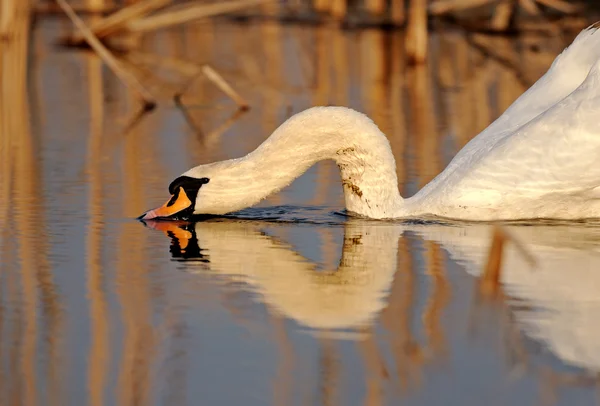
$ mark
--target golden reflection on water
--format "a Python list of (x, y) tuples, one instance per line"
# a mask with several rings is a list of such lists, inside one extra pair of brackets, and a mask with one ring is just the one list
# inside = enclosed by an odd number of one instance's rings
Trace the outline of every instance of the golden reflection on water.
[(104, 229), (103, 224), (103, 190), (99, 151), (101, 147), (104, 130), (104, 91), (102, 74), (103, 64), (99, 57), (92, 55), (85, 59), (88, 71), (90, 118), (89, 145), (89, 151), (87, 155), (87, 174), (90, 191), (88, 212), (90, 217), (87, 233), (86, 256), (86, 266), (88, 274), (87, 286), (90, 310), (90, 327), (92, 340), (90, 344), (90, 350), (88, 364), (88, 388), (91, 406), (98, 406), (105, 404), (104, 394), (110, 350), (110, 344), (109, 340), (110, 328), (108, 317), (106, 293), (103, 288), (105, 276), (103, 272), (101, 246)]
[[(32, 239), (28, 237), (45, 231), (44, 197), (39, 194), (42, 186), (40, 158), (40, 135), (31, 129), (32, 116), (27, 89), (28, 70), (27, 45), (29, 41), (29, 18), (2, 19), (0, 34), (6, 34), (5, 29), (10, 28), (10, 39), (3, 41), (0, 57), (0, 168), (0, 221), (4, 228), (2, 234), (1, 293), (6, 299), (0, 306), (0, 336), (3, 342), (0, 352), (2, 363), (10, 368), (2, 368), (0, 383), (2, 403), (35, 404), (40, 400), (39, 386), (41, 373), (48, 376), (44, 383), (49, 393), (47, 400), (49, 404), (58, 404), (60, 400), (57, 396), (61, 383), (56, 377), (61, 373), (61, 354), (57, 351), (61, 341), (59, 332), (62, 322), (60, 300), (48, 260), (48, 245), (44, 239)], [(21, 2), (14, 8), (18, 17), (28, 16), (28, 2)], [(41, 362), (37, 359), (38, 351), (46, 358)], [(37, 310), (41, 305), (41, 315)]]
[[(251, 393), (252, 403), (293, 404), (310, 397), (320, 404), (382, 404), (398, 397), (427, 404), (423, 394), (448, 391), (448, 386), (429, 387), (433, 375), (451, 366), (462, 383), (476, 381), (454, 356), (476, 357), (464, 349), (469, 317), (474, 331), (486, 331), (483, 347), (491, 377), (505, 379), (510, 371), (504, 359), (514, 357), (525, 369), (529, 385), (540, 384), (538, 398), (556, 404), (560, 387), (597, 387), (596, 280), (594, 269), (598, 262), (598, 230), (593, 227), (513, 227), (512, 231), (541, 262), (534, 272), (512, 247), (505, 253), (505, 296), (497, 305), (478, 300), (464, 271), (476, 275), (484, 267), (491, 231), (485, 226), (388, 224), (335, 219), (337, 225), (275, 224), (256, 221), (212, 221), (189, 225), (153, 224), (170, 235), (168, 240), (130, 219), (163, 198), (169, 181), (193, 164), (237, 156), (250, 151), (289, 115), (313, 104), (345, 104), (369, 113), (388, 135), (398, 163), (398, 179), (408, 195), (437, 175), (457, 150), (498, 115), (542, 73), (562, 46), (552, 39), (504, 39), (450, 32), (433, 35), (431, 64), (421, 67), (404, 67), (403, 34), (374, 31), (345, 32), (334, 27), (287, 27), (268, 22), (257, 27), (209, 22), (192, 23), (185, 29), (151, 34), (138, 42), (141, 55), (168, 56), (172, 65), (188, 67), (210, 63), (247, 98), (254, 109), (242, 116), (205, 78), (189, 78), (187, 67), (169, 75), (140, 63), (134, 70), (161, 98), (159, 110), (138, 120), (139, 101), (116, 81), (93, 53), (57, 53), (48, 42), (57, 31), (55, 23), (42, 23), (34, 34), (36, 45), (29, 81), (25, 70), (27, 36), (23, 26), (14, 40), (4, 44), (1, 58), (0, 129), (0, 220), (3, 225), (0, 285), (0, 394), (2, 404), (68, 404), (72, 392), (81, 389), (75, 404), (197, 404), (199, 391), (220, 385), (220, 394), (235, 393), (223, 377), (214, 385), (214, 374), (233, 365), (245, 372), (244, 363), (223, 353), (220, 365), (204, 366), (207, 348), (221, 340), (205, 335), (216, 330), (230, 351), (271, 341), (263, 364), (245, 355), (258, 365), (252, 376), (269, 381), (270, 393)], [(336, 165), (321, 163), (287, 190), (266, 200), (263, 205), (316, 206), (340, 210), (343, 201)], [(555, 358), (541, 366), (530, 359), (541, 356), (522, 343), (538, 342)], [(172, 105), (169, 93), (189, 83), (183, 99), (188, 117)], [(239, 342), (227, 334), (239, 328), (247, 334)], [(313, 237), (297, 237), (304, 230), (312, 230)], [(349, 373), (360, 385), (349, 384)], [(316, 351), (304, 343), (308, 336)], [(501, 347), (498, 336), (510, 343)]]

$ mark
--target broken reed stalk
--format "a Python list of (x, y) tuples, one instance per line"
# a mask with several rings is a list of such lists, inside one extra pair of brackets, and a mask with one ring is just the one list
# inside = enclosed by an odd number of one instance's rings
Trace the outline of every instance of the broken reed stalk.
[(73, 23), (81, 33), (90, 46), (102, 59), (117, 76), (127, 85), (139, 93), (144, 103), (144, 110), (151, 110), (156, 106), (156, 102), (152, 96), (137, 79), (137, 78), (121, 66), (121, 65), (108, 49), (102, 43), (87, 26), (77, 15), (65, 0), (56, 0), (57, 4), (61, 7)]
[(208, 64), (200, 65), (173, 57), (166, 57), (135, 51), (129, 53), (130, 59), (150, 65), (155, 65), (176, 71), (181, 74), (191, 77), (190, 81), (185, 85), (182, 91), (176, 93), (174, 97), (176, 103), (181, 104), (180, 100), (184, 92), (190, 85), (193, 80), (201, 73), (203, 74), (224, 93), (235, 102), (240, 110), (248, 110), (250, 107), (248, 103), (217, 71)]
[[(105, 18), (90, 25), (90, 30), (100, 39), (108, 36), (124, 29), (128, 22), (134, 19), (142, 17), (167, 5), (172, 1), (170, 0), (147, 0), (133, 3), (117, 11)], [(84, 41), (83, 35), (78, 35), (73, 37), (72, 41), (76, 43)]]
[(408, 16), (408, 23), (405, 41), (406, 54), (410, 64), (421, 64), (426, 61), (427, 53), (428, 30), (427, 23), (427, 0), (411, 0)]
[(136, 20), (130, 21), (127, 26), (129, 31), (138, 32), (142, 32), (154, 30), (188, 22), (193, 20), (210, 17), (231, 12), (240, 10), (248, 7), (257, 5), (274, 0), (234, 0), (230, 1), (211, 4), (192, 4), (186, 5), (176, 10), (163, 12), (159, 14)]
[(207, 65), (203, 65), (201, 69), (203, 74), (211, 81), (222, 91), (233, 100), (238, 105), (239, 109), (244, 111), (249, 109), (249, 104), (227, 83), (223, 77), (210, 66), (206, 64)]

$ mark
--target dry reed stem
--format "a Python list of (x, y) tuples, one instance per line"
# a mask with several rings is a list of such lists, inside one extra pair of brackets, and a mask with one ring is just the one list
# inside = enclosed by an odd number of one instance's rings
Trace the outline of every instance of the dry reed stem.
[(101, 9), (104, 7), (104, 0), (86, 0), (86, 3), (89, 8), (94, 10)]
[(581, 8), (575, 4), (571, 4), (563, 0), (538, 0), (536, 1), (548, 7), (553, 8), (557, 10), (567, 14), (571, 14), (579, 10)]
[(152, 16), (128, 22), (127, 28), (131, 31), (138, 32), (144, 32), (179, 24), (185, 23), (193, 20), (210, 17), (235, 11), (275, 0), (232, 0), (232, 1), (210, 4), (192, 4), (172, 11), (168, 11)]
[(210, 66), (206, 64), (202, 66), (201, 70), (204, 75), (237, 104), (240, 110), (249, 110), (249, 105), (243, 97), (236, 92), (228, 82), (226, 82), (224, 78)]
[[(72, 7), (75, 12), (79, 14), (84, 14), (101, 15), (118, 11), (118, 8), (114, 5), (105, 5), (100, 8), (92, 7), (85, 5), (73, 5)], [(32, 11), (37, 14), (63, 14), (64, 12), (56, 3), (52, 3), (44, 2), (36, 5)]]
[(451, 12), (481, 6), (492, 2), (495, 0), (439, 0), (429, 5), (429, 12), (433, 15), (439, 15)]
[(223, 133), (224, 133), (248, 111), (246, 110), (236, 110), (233, 114), (217, 127), (211, 131), (205, 134), (202, 140), (203, 144), (208, 148), (212, 148), (213, 145), (219, 140)]
[[(135, 3), (134, 3), (119, 10), (107, 17), (91, 25), (90, 30), (99, 38), (103, 38), (121, 30), (133, 19), (142, 17), (169, 4), (172, 0), (147, 0)], [(82, 35), (73, 37), (73, 42), (82, 42), (84, 39)]]
[(335, 19), (340, 20), (341, 20), (346, 16), (347, 12), (347, 0), (331, 0), (331, 14)]
[(371, 14), (380, 16), (381, 15), (385, 12), (386, 5), (386, 1), (384, 0), (364, 0), (364, 8)]
[(153, 97), (136, 78), (136, 77), (122, 67), (121, 65), (108, 49), (102, 43), (72, 9), (68, 3), (64, 0), (56, 0), (56, 1), (79, 30), (92, 49), (96, 52), (109, 67), (124, 83), (138, 92), (142, 98), (145, 110), (151, 110), (157, 105)]
[(314, 0), (313, 3), (313, 7), (315, 11), (323, 13), (327, 13), (330, 11), (332, 0)]
[(519, 4), (525, 11), (531, 15), (538, 15), (540, 14), (540, 10), (536, 3), (535, 4), (535, 0), (519, 0)]
[(25, 4), (18, 4), (17, 2), (22, 0), (2, 0), (0, 3), (0, 41), (9, 40), (14, 36), (19, 36), (15, 33), (18, 31), (16, 27), (20, 27), (21, 22), (25, 21), (29, 24), (30, 19), (29, 16), (29, 1), (23, 0)]
[[(495, 47), (489, 47), (479, 42), (475, 36), (467, 36), (466, 41), (468, 45), (480, 52), (485, 59), (489, 59), (494, 61), (501, 65), (505, 69), (513, 72), (517, 80), (525, 89), (531, 86), (533, 83), (528, 82), (519, 66), (517, 65), (516, 61), (499, 53)], [(467, 79), (465, 86), (472, 81), (475, 76), (472, 76)]]
[(410, 63), (415, 64), (421, 64), (426, 61), (427, 53), (427, 43), (428, 39), (427, 22), (427, 0), (411, 0), (408, 17), (408, 26), (405, 41), (406, 55)]
[(241, 110), (248, 110), (249, 106), (248, 102), (216, 71), (210, 66), (206, 64), (202, 65), (198, 65), (193, 63), (176, 58), (159, 56), (140, 52), (133, 52), (129, 55), (136, 60), (148, 64), (153, 64), (177, 71), (180, 73), (191, 77), (190, 81), (184, 86), (182, 90), (176, 93), (175, 98), (176, 103), (180, 102), (181, 97), (185, 91), (200, 73), (204, 74), (207, 78), (236, 103)]
[(491, 28), (496, 31), (504, 31), (509, 27), (511, 18), (515, 7), (515, 3), (511, 0), (502, 0), (496, 7), (490, 24)]
[(405, 0), (391, 0), (391, 19), (394, 24), (399, 25), (405, 22)]

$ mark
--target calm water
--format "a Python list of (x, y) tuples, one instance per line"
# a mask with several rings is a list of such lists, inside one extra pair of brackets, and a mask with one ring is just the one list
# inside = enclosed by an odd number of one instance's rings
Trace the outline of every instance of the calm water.
[[(4, 96), (4, 104), (20, 109), (2, 129), (0, 215), (4, 226), (0, 240), (0, 395), (2, 404), (45, 405), (356, 405), (403, 404), (418, 405), (597, 404), (600, 336), (597, 318), (600, 305), (600, 227), (588, 224), (511, 226), (507, 229), (537, 260), (533, 267), (511, 242), (504, 253), (503, 289), (494, 296), (480, 294), (477, 278), (485, 264), (492, 231), (486, 225), (374, 222), (343, 217), (343, 197), (336, 166), (326, 162), (314, 167), (281, 193), (237, 215), (193, 224), (139, 223), (132, 218), (166, 200), (168, 182), (192, 165), (242, 155), (252, 150), (287, 116), (315, 104), (345, 104), (370, 114), (388, 135), (396, 156), (403, 195), (411, 195), (440, 171), (462, 145), (497, 116), (544, 71), (566, 43), (554, 37), (511, 40), (446, 32), (432, 37), (432, 63), (425, 68), (405, 68), (401, 35), (374, 31), (346, 32), (328, 28), (202, 23), (146, 36), (131, 59), (131, 69), (159, 100), (159, 109), (137, 121), (138, 100), (91, 53), (57, 50), (51, 43), (70, 26), (66, 22), (45, 20), (34, 31), (27, 96)], [(251, 103), (251, 112), (236, 116), (234, 104), (202, 76), (190, 82), (190, 63), (210, 63)], [(175, 106), (168, 96), (184, 88), (185, 112)]]

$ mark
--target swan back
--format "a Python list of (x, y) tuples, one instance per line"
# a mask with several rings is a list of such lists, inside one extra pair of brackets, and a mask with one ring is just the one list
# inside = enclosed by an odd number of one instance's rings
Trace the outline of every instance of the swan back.
[(486, 129), (485, 133), (492, 133), (502, 129), (506, 131), (524, 124), (528, 122), (551, 107), (574, 91), (586, 78), (591, 69), (600, 58), (600, 34), (598, 30), (600, 23), (596, 23), (581, 32), (575, 39), (572, 44), (556, 57), (548, 71), (526, 91), (493, 123)]
[(600, 34), (598, 30), (600, 25), (596, 23), (581, 32), (570, 45), (556, 58), (547, 72), (530, 88), (524, 93), (497, 119), (468, 143), (452, 160), (444, 172), (439, 175), (422, 190), (423, 197), (431, 192), (457, 170), (469, 168), (473, 162), (487, 152), (494, 148), (496, 144), (504, 139), (513, 135), (518, 129), (555, 105), (568, 96), (581, 85), (594, 65), (600, 58)]
[[(600, 122), (597, 118), (600, 107), (600, 60), (592, 68), (583, 83), (567, 97), (506, 137), (496, 140), (489, 149), (473, 156), (471, 163), (453, 172), (436, 191), (437, 214), (448, 217), (456, 217), (456, 207), (464, 215), (482, 220), (504, 218), (558, 218), (569, 219), (598, 217), (600, 210), (600, 168), (597, 164), (597, 159), (600, 155)], [(450, 213), (443, 210), (455, 210)]]

